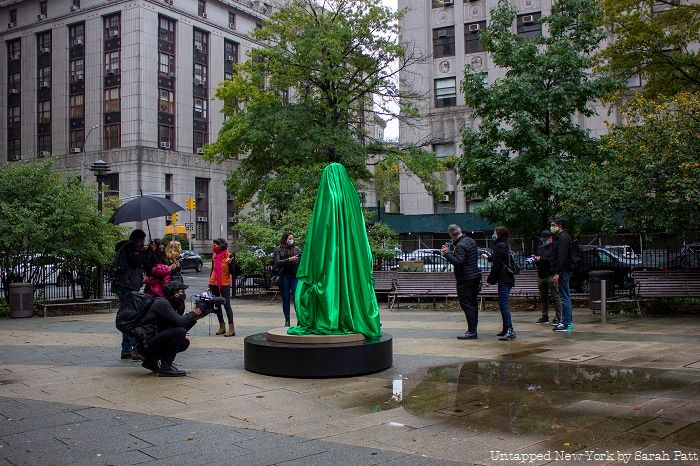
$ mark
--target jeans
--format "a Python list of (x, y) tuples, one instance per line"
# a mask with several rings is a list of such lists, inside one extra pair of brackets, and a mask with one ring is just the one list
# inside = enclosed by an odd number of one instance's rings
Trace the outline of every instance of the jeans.
[[(225, 299), (224, 308), (225, 308), (228, 322), (229, 326), (233, 324), (233, 314), (230, 299), (231, 301), (231, 287), (228, 285), (222, 285), (220, 292), (218, 285), (210, 285), (210, 290), (212, 294), (217, 297), (222, 297)], [(218, 320), (220, 324), (224, 324), (223, 312), (220, 305), (216, 305), (215, 309)]]
[(284, 317), (286, 321), (290, 320), (290, 301), (294, 296), (296, 291), (297, 283), (297, 277), (290, 275), (280, 275), (280, 287), (282, 299), (282, 305)]
[(559, 277), (559, 284), (558, 286), (562, 308), (562, 317), (561, 324), (568, 325), (573, 323), (572, 309), (570, 287), (569, 287), (571, 272), (565, 271), (561, 271)]
[(161, 360), (162, 363), (169, 364), (173, 362), (177, 354), (184, 351), (189, 347), (190, 343), (186, 336), (186, 329), (181, 327), (167, 329), (150, 338), (146, 347), (144, 356), (151, 360)]
[(512, 284), (504, 284), (498, 283), (498, 294), (499, 306), (501, 314), (503, 325), (503, 329), (507, 329), (512, 328), (512, 323), (510, 310), (508, 301), (510, 292), (513, 286)]
[(479, 290), (481, 281), (481, 277), (468, 280), (461, 280), (457, 281), (457, 293), (460, 305), (466, 317), (468, 328), (468, 332), (477, 333), (478, 317), (477, 297)]
[[(137, 352), (137, 342), (131, 337), (125, 333), (122, 333), (122, 337), (121, 348), (122, 353), (133, 353)], [(128, 296), (131, 291), (125, 289), (120, 287), (114, 288), (114, 292), (121, 304)]]
[(542, 305), (542, 317), (548, 318), (549, 305), (550, 301), (554, 304), (556, 313), (557, 320), (561, 321), (561, 311), (562, 307), (558, 288), (554, 283), (552, 276), (543, 278), (539, 278), (538, 285), (539, 292)]

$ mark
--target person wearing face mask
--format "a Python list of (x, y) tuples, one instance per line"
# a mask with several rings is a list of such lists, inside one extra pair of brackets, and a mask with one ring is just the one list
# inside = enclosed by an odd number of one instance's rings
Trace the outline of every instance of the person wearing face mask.
[(282, 297), (282, 306), (285, 322), (285, 327), (290, 327), (290, 301), (294, 299), (297, 285), (297, 272), (301, 255), (301, 249), (295, 245), (293, 233), (286, 232), (281, 236), (280, 245), (275, 248), (273, 255), (275, 265), (279, 274), (280, 289)]
[(501, 341), (515, 340), (516, 336), (512, 323), (511, 315), (509, 305), (509, 294), (515, 282), (515, 278), (512, 272), (508, 268), (510, 261), (510, 247), (508, 242), (509, 234), (505, 226), (497, 226), (493, 236), (495, 240), (491, 257), (485, 254), (480, 256), (493, 262), (487, 281), (487, 285), (498, 284), (498, 294), (499, 306), (502, 318), (502, 331), (497, 335)]
[(223, 313), (220, 304), (215, 307), (220, 327), (215, 335), (222, 335), (229, 337), (235, 336), (235, 329), (231, 304), (231, 288), (234, 256), (228, 250), (228, 244), (224, 238), (219, 238), (214, 240), (214, 245), (212, 249), (212, 269), (209, 281), (209, 288), (212, 294), (217, 297), (222, 297), (226, 300), (224, 306), (226, 313), (229, 327), (227, 332), (224, 322)]
[(180, 281), (174, 281), (169, 283), (163, 288), (164, 296), (155, 299), (133, 332), (137, 337), (140, 349), (145, 359), (142, 364), (143, 367), (163, 377), (178, 377), (186, 375), (185, 371), (180, 370), (175, 366), (174, 361), (177, 354), (186, 350), (190, 343), (186, 336), (186, 332), (193, 327), (203, 315), (203, 311), (196, 306), (192, 312), (180, 315), (175, 310), (184, 306), (186, 298), (185, 290), (189, 287)]
[(573, 267), (570, 261), (571, 250), (573, 243), (571, 236), (565, 231), (565, 220), (560, 217), (554, 217), (551, 222), (550, 230), (555, 236), (555, 256), (552, 267), (554, 273), (553, 280), (558, 287), (562, 308), (562, 313), (561, 322), (552, 329), (557, 332), (569, 332), (573, 330), (573, 320), (571, 298), (569, 283)]
[(558, 288), (553, 279), (554, 275), (552, 268), (552, 263), (554, 259), (555, 247), (553, 240), (553, 234), (548, 230), (541, 231), (540, 240), (541, 244), (537, 250), (537, 254), (534, 258), (538, 273), (538, 286), (542, 307), (542, 317), (534, 323), (549, 323), (549, 306), (550, 300), (555, 306), (556, 312), (556, 316), (553, 323), (558, 325), (561, 321), (561, 303)]

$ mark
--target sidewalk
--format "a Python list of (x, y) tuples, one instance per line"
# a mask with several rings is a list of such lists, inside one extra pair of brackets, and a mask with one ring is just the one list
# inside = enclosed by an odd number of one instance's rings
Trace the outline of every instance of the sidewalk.
[(500, 330), (500, 314), (488, 311), (480, 316), (479, 340), (459, 341), (454, 338), (466, 330), (462, 312), (406, 311), (392, 312), (382, 309), (383, 330), (394, 336), (394, 367), (384, 372), (360, 377), (320, 380), (272, 378), (243, 370), (243, 337), (282, 325), (280, 304), (235, 300), (236, 338), (210, 337), (206, 318), (191, 331), (192, 346), (175, 360), (189, 377), (172, 379), (153, 376), (135, 362), (118, 360), (120, 339), (114, 327), (114, 314), (42, 319), (0, 320), (0, 464), (326, 464), (481, 464), (608, 463), (647, 464), (666, 458), (686, 465), (700, 457), (700, 317), (612, 318), (604, 325), (586, 309), (575, 309), (575, 331), (571, 334), (553, 333), (550, 326), (531, 323), (540, 315), (532, 312), (514, 312), (517, 340), (502, 343), (493, 336)]

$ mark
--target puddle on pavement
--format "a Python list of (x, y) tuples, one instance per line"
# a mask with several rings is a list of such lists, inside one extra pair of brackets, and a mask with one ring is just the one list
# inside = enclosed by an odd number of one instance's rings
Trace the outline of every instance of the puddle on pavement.
[[(516, 361), (508, 359), (496, 361), (473, 361), (457, 365), (428, 368), (416, 374), (398, 377), (385, 387), (387, 395), (383, 403), (365, 407), (375, 411), (402, 407), (410, 413), (422, 417), (428, 417), (474, 432), (497, 431), (506, 434), (543, 434), (551, 438), (566, 438), (566, 443), (572, 451), (598, 441), (608, 440), (616, 435), (664, 416), (664, 408), (645, 408), (643, 404), (656, 398), (662, 398), (668, 403), (667, 412), (700, 397), (700, 374), (640, 368), (619, 368), (590, 365)], [(700, 437), (694, 434), (700, 430), (700, 423), (681, 422), (667, 434), (680, 445), (700, 449)]]

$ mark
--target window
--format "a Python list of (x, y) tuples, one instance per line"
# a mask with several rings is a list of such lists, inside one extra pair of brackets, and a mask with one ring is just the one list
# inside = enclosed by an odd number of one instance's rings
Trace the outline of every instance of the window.
[(481, 31), (486, 28), (486, 21), (482, 21), (465, 24), (465, 54), (483, 52), (485, 49), (480, 40)]
[(8, 45), (8, 51), (9, 59), (12, 60), (19, 60), (21, 56), (21, 41), (18, 39), (7, 43), (9, 44)]
[(81, 7), (81, 3), (80, 0), (72, 0), (72, 6), (77, 7), (75, 8), (79, 8)]
[(193, 131), (193, 142), (194, 152), (196, 153), (198, 148), (199, 150), (208, 144), (208, 133), (197, 131)]
[(119, 173), (111, 173), (103, 175), (104, 196), (118, 196), (119, 192)]
[(48, 134), (41, 134), (37, 136), (37, 156), (42, 157), (48, 154), (50, 156), (52, 147), (51, 138), (51, 133)]
[(207, 66), (195, 63), (194, 66), (194, 80), (195, 84), (206, 85), (207, 79)]
[(17, 24), (17, 10), (15, 9), (9, 11), (9, 23)]
[(83, 149), (84, 137), (85, 132), (83, 128), (77, 129), (69, 131), (69, 153), (73, 153), (73, 149), (78, 148), (82, 150)]
[[(172, 193), (173, 189), (173, 175), (171, 174), (165, 174), (165, 187), (164, 185), (166, 196), (165, 194), (165, 198), (172, 200), (172, 195), (168, 193)], [(166, 218), (166, 223), (169, 224), (171, 220), (171, 218), (167, 217)]]
[(84, 117), (84, 94), (78, 94), (76, 95), (71, 95), (69, 98), (69, 118), (80, 118)]
[(13, 106), (8, 108), (8, 127), (13, 128), (21, 126), (21, 106)]
[(520, 15), (517, 16), (517, 33), (522, 36), (527, 37), (536, 37), (542, 35), (542, 26), (540, 21), (541, 13), (537, 12), (539, 13), (535, 13)]
[(209, 227), (208, 216), (209, 212), (208, 205), (209, 184), (210, 180), (205, 178), (195, 178), (195, 196), (198, 200), (197, 204), (197, 208), (195, 212), (196, 216), (196, 235), (197, 239), (209, 239)]
[(170, 90), (166, 89), (159, 89), (159, 111), (166, 113), (173, 114), (175, 113), (174, 98), (174, 92)]
[(49, 53), (51, 52), (51, 31), (46, 33), (38, 34), (37, 39), (38, 49), (40, 54)]
[(110, 74), (119, 74), (120, 70), (120, 51), (118, 50), (105, 53), (105, 73)]
[(84, 23), (80, 23), (69, 27), (69, 40), (71, 46), (80, 45), (84, 44)]
[(8, 161), (13, 161), (21, 159), (21, 138), (9, 138), (7, 148), (8, 157)]
[(454, 1), (452, 0), (432, 0), (432, 8), (441, 8), (454, 5)]
[(38, 120), (37, 120), (39, 124), (46, 124), (51, 123), (51, 103), (50, 99), (45, 101), (38, 101), (37, 114)]
[(159, 73), (164, 76), (168, 76), (171, 72), (174, 73), (175, 67), (174, 60), (174, 56), (159, 51)]
[(46, 1), (42, 1), (40, 2), (39, 3), (39, 14), (46, 16), (47, 16), (48, 11), (47, 6), (48, 2)]
[(120, 124), (114, 124), (110, 125), (105, 125), (103, 128), (103, 146), (104, 150), (114, 149), (120, 147)]
[(225, 40), (224, 47), (225, 61), (233, 63), (238, 63), (238, 44), (231, 41)]
[(13, 73), (8, 76), (8, 85), (9, 89), (14, 89), (18, 91), (18, 92), (21, 91), (21, 74), (19, 73)]
[(196, 51), (203, 52), (207, 53), (207, 48), (208, 36), (205, 32), (195, 29), (194, 32), (194, 47)]
[(104, 113), (115, 112), (120, 111), (120, 90), (119, 86), (114, 88), (109, 88), (104, 90)]
[(231, 12), (229, 12), (228, 15), (228, 24), (230, 29), (235, 29), (236, 27), (236, 17), (235, 13)]
[(202, 0), (198, 0), (198, 15), (201, 17), (205, 17), (206, 15), (206, 2)]
[(51, 81), (51, 66), (45, 66), (43, 67), (39, 67), (38, 70), (38, 75), (39, 87), (50, 87), (48, 86), (43, 86), (42, 83), (46, 83), (50, 85)]
[(455, 147), (455, 143), (442, 143), (438, 144), (433, 144), (433, 151), (438, 158), (453, 157), (456, 155)]
[(452, 77), (453, 78), (437, 79), (435, 81), (435, 106), (438, 108), (456, 106), (456, 78)]
[(120, 34), (120, 14), (109, 16), (104, 18), (104, 39), (108, 40), (114, 37), (118, 37)]
[(641, 87), (642, 83), (640, 74), (636, 74), (634, 75), (633, 75), (627, 79), (627, 87), (630, 88), (636, 88)]
[(455, 55), (455, 37), (454, 26), (453, 26), (443, 28), (433, 29), (433, 57), (437, 58)]
[(175, 38), (175, 21), (166, 17), (160, 16), (159, 19), (159, 38), (170, 42), (174, 42)]
[(84, 80), (84, 59), (80, 59), (72, 60), (70, 62), (70, 82), (72, 83)]
[(163, 149), (167, 149), (174, 150), (174, 127), (163, 125), (158, 125), (158, 135), (159, 147)]
[(194, 97), (194, 118), (205, 120), (207, 119), (207, 101), (208, 100)]

